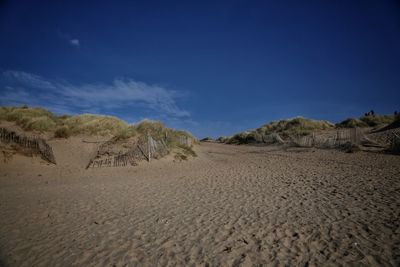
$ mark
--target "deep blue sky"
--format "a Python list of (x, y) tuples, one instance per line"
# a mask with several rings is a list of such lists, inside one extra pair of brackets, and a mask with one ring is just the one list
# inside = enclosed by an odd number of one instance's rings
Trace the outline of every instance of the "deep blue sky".
[(200, 137), (226, 135), (259, 126), (272, 120), (300, 116), (337, 121), (353, 116), (358, 116), (371, 109), (379, 113), (390, 113), (400, 109), (400, 3), (393, 1), (182, 1), (4, 1), (0, 2), (0, 104), (7, 105), (24, 103), (45, 106), (57, 112), (81, 113), (88, 112), (116, 115), (132, 122), (147, 118), (164, 120), (169, 126), (188, 129)]

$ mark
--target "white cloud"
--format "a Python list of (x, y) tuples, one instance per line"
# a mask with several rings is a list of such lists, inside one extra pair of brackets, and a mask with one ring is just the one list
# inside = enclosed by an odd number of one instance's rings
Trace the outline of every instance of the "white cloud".
[(52, 82), (47, 81), (41, 77), (36, 75), (25, 72), (19, 71), (12, 71), (11, 70), (3, 72), (3, 77), (7, 79), (12, 82), (18, 81), (19, 82), (26, 85), (30, 85), (32, 87), (36, 88), (49, 89), (53, 89), (55, 88)]
[(66, 82), (59, 82), (46, 79), (40, 76), (25, 72), (15, 71), (7, 71), (2, 74), (0, 81), (6, 86), (13, 85), (13, 90), (5, 90), (2, 98), (10, 102), (19, 102), (28, 104), (43, 105), (49, 107), (50, 105), (60, 110), (88, 111), (111, 110), (117, 108), (137, 108), (155, 111), (158, 115), (179, 118), (190, 117), (190, 113), (178, 107), (177, 102), (180, 96), (179, 92), (156, 85), (151, 85), (130, 79), (115, 79), (112, 83), (108, 84), (101, 83), (93, 84), (74, 85)]
[(69, 43), (74, 46), (79, 47), (80, 45), (80, 41), (77, 39), (73, 39), (69, 40)]
[(57, 34), (59, 38), (65, 40), (72, 46), (76, 47), (80, 47), (80, 40), (76, 38), (71, 37), (71, 35), (67, 33), (62, 32), (59, 30), (57, 30)]

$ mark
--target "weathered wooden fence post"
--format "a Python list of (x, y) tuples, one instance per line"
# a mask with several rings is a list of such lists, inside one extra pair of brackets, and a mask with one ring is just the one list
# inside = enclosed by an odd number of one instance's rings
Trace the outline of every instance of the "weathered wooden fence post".
[(150, 141), (151, 137), (149, 133), (147, 135), (147, 141), (148, 147), (147, 145), (148, 151), (148, 162), (150, 162), (151, 158), (151, 144), (150, 146), (151, 139)]

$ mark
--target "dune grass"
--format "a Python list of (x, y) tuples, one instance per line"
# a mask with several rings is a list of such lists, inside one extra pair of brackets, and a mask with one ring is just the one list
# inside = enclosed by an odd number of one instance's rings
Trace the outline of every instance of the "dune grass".
[(148, 134), (152, 136), (154, 139), (161, 140), (161, 139), (165, 140), (169, 143), (175, 143), (178, 138), (184, 136), (190, 138), (195, 139), (189, 132), (185, 131), (172, 129), (165, 126), (162, 122), (158, 121), (148, 120), (143, 120), (133, 125), (129, 125), (118, 132), (115, 137), (121, 140), (133, 137), (137, 135), (143, 136)]
[(283, 120), (275, 121), (265, 125), (257, 129), (256, 131), (261, 134), (266, 134), (277, 133), (284, 137), (288, 137), (294, 135), (305, 135), (309, 134), (314, 131), (319, 130), (324, 130), (333, 128), (334, 126), (333, 124), (327, 121), (321, 120), (316, 120), (300, 117), (296, 117), (298, 118)]
[(62, 125), (68, 128), (72, 135), (82, 134), (103, 136), (116, 135), (127, 129), (129, 126), (126, 122), (112, 116), (108, 116), (89, 114), (79, 115), (70, 117), (62, 120)]
[[(316, 131), (326, 130), (338, 128), (372, 127), (377, 128), (394, 123), (396, 120), (396, 116), (392, 115), (378, 115), (374, 115), (364, 116), (358, 119), (349, 118), (335, 125), (327, 121), (321, 120), (316, 120), (300, 117), (284, 120), (274, 121), (264, 125), (254, 130), (242, 132), (230, 137), (221, 137), (216, 140), (218, 141), (230, 144), (240, 144), (263, 143), (265, 139), (265, 137), (271, 134), (276, 133), (284, 139), (290, 139), (291, 137), (308, 135)], [(396, 128), (396, 125), (392, 126)], [(397, 118), (399, 118), (398, 114)]]
[(181, 145), (178, 141), (180, 137), (185, 136), (190, 138), (194, 141), (196, 140), (190, 133), (173, 129), (166, 127), (163, 123), (158, 121), (144, 120), (136, 124), (130, 124), (116, 117), (91, 114), (84, 114), (75, 116), (65, 115), (58, 116), (47, 110), (42, 108), (31, 108), (25, 106), (21, 107), (0, 107), (0, 120), (10, 121), (27, 131), (33, 131), (43, 133), (49, 133), (58, 138), (67, 138), (78, 135), (103, 136), (112, 138), (115, 141), (122, 141), (131, 138), (143, 138), (148, 134), (157, 140), (166, 140), (167, 147), (181, 149), (188, 156), (195, 154), (191, 147)]
[(57, 124), (58, 119), (56, 115), (47, 110), (40, 108), (15, 107), (14, 107), (0, 107), (0, 120), (3, 120), (15, 122), (18, 125), (25, 130), (29, 131), (33, 131), (33, 130), (42, 132), (49, 131), (53, 130)]
[(69, 138), (71, 136), (71, 132), (69, 128), (65, 126), (60, 126), (59, 128), (58, 126), (54, 133), (54, 137), (59, 138)]
[(393, 122), (383, 127), (378, 129), (377, 132), (385, 131), (390, 130), (397, 128), (399, 128), (400, 126), (400, 115), (396, 115)]
[(324, 130), (334, 128), (333, 124), (327, 121), (319, 120), (314, 120), (301, 117), (296, 117), (296, 118), (284, 120), (274, 121), (264, 125), (259, 128), (255, 130), (242, 132), (235, 135), (229, 138), (222, 137), (217, 139), (229, 144), (240, 144), (259, 143), (263, 143), (263, 137), (274, 133), (280, 134), (279, 135), (284, 138), (288, 138), (292, 136), (298, 136), (307, 135), (317, 130)]
[(115, 117), (90, 114), (86, 114), (74, 116), (65, 115), (59, 116), (45, 109), (41, 108), (15, 107), (0, 107), (0, 120), (4, 120), (14, 122), (23, 129), (27, 131), (49, 132), (53, 133), (57, 131), (60, 133), (62, 131), (67, 132), (71, 135), (83, 134), (100, 135), (115, 135), (122, 131), (129, 126), (127, 123)]
[(162, 122), (149, 120), (143, 120), (134, 125), (134, 130), (138, 133), (142, 135), (150, 134), (152, 137), (158, 140), (163, 139), (167, 136), (170, 129), (167, 128)]
[(349, 118), (341, 122), (336, 124), (337, 129), (338, 128), (347, 128), (362, 127), (360, 128), (367, 127), (378, 127), (386, 125), (394, 122), (396, 118), (395, 117), (394, 115), (368, 115), (370, 116), (365, 116), (361, 117), (358, 119), (353, 118)]
[(368, 124), (363, 121), (359, 119), (351, 118), (349, 118), (341, 122), (336, 124), (335, 126), (338, 128), (352, 128), (359, 127), (361, 128), (368, 127)]
[(364, 116), (359, 119), (364, 122), (370, 127), (382, 126), (386, 124), (389, 124), (395, 121), (395, 116), (393, 115), (376, 115), (372, 116)]

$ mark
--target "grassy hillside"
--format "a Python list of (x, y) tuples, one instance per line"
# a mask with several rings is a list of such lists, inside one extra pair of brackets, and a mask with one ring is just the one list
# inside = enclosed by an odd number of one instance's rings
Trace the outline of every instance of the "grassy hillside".
[(18, 125), (25, 130), (30, 131), (34, 130), (37, 131), (47, 131), (53, 129), (57, 126), (57, 120), (58, 122), (57, 116), (50, 112), (44, 109), (40, 108), (31, 108), (23, 107), (19, 108), (15, 107), (0, 107), (0, 120), (4, 120), (14, 122)]
[(292, 135), (306, 135), (312, 132), (312, 131), (330, 129), (335, 126), (331, 123), (323, 120), (314, 120), (301, 117), (296, 117), (298, 118), (276, 121), (272, 122), (265, 125), (255, 130), (261, 134), (266, 134), (277, 133), (284, 137), (288, 137)]
[(329, 122), (320, 120), (314, 120), (301, 117), (296, 117), (298, 118), (284, 120), (274, 121), (264, 125), (259, 128), (255, 130), (239, 133), (229, 138), (225, 138), (217, 139), (226, 143), (233, 144), (263, 143), (263, 137), (264, 137), (273, 133), (277, 133), (283, 138), (288, 138), (291, 136), (305, 135), (309, 134), (314, 131), (318, 130), (322, 130), (334, 128), (333, 124)]
[(175, 147), (186, 148), (178, 143), (178, 138), (184, 136), (191, 138), (195, 141), (195, 139), (189, 132), (167, 128), (162, 122), (149, 120), (144, 120), (136, 124), (127, 126), (117, 133), (114, 138), (117, 140), (122, 141), (131, 138), (143, 136), (150, 134), (154, 139), (159, 140), (164, 139), (162, 140), (167, 140), (167, 145), (171, 147)]
[(90, 135), (114, 137), (121, 140), (141, 135), (150, 134), (153, 138), (160, 139), (167, 135), (169, 140), (173, 140), (180, 136), (186, 136), (195, 139), (190, 133), (183, 131), (176, 130), (168, 128), (160, 122), (147, 120), (131, 125), (122, 120), (112, 116), (108, 116), (89, 114), (85, 114), (74, 116), (64, 115), (58, 116), (47, 110), (42, 108), (14, 107), (0, 107), (0, 120), (13, 122), (26, 131), (31, 131), (54, 134), (55, 137), (64, 138), (71, 136), (83, 134), (84, 135)]
[(76, 116), (67, 116), (69, 115), (58, 116), (47, 110), (42, 108), (14, 107), (0, 107), (0, 120), (10, 121), (15, 123), (23, 129), (27, 131), (31, 131), (56, 133), (61, 129), (65, 136), (81, 134), (98, 135), (104, 136), (107, 135), (116, 135), (124, 129), (128, 127), (127, 123), (115, 117), (89, 114), (85, 114)]
[(336, 124), (337, 129), (338, 128), (343, 128), (364, 127), (380, 127), (394, 122), (395, 120), (395, 116), (393, 115), (368, 115), (370, 116), (365, 116), (361, 117), (358, 119), (353, 118), (349, 118), (341, 122)]
[[(313, 132), (318, 131), (339, 128), (369, 127), (378, 128), (393, 124), (397, 119), (394, 115), (375, 115), (364, 116), (358, 119), (353, 118), (349, 118), (335, 125), (327, 121), (321, 120), (316, 120), (300, 117), (284, 120), (274, 121), (264, 125), (254, 130), (242, 132), (230, 137), (221, 137), (216, 140), (223, 143), (234, 144), (265, 143), (268, 136), (274, 133), (276, 133), (284, 139), (290, 139), (291, 136), (298, 136), (307, 135)], [(397, 120), (399, 120), (399, 116), (398, 114)]]
[(84, 114), (75, 116), (63, 118), (59, 118), (59, 124), (69, 129), (71, 135), (81, 134), (96, 135), (106, 136), (107, 135), (116, 135), (120, 133), (125, 129), (129, 127), (128, 123), (117, 118), (112, 116), (104, 116), (89, 114)]
[(335, 126), (338, 128), (352, 128), (359, 127), (363, 128), (364, 127), (368, 127), (368, 124), (367, 124), (363, 121), (359, 119), (351, 118), (349, 118), (341, 122), (336, 124)]
[(90, 114), (85, 114), (74, 116), (65, 115), (59, 116), (43, 108), (30, 108), (26, 107), (0, 107), (0, 121), (6, 121), (13, 122), (26, 131), (32, 131), (38, 133), (44, 133), (52, 135), (56, 138), (66, 138), (77, 135), (102, 136), (110, 138), (111, 144), (119, 149), (124, 146), (128, 146), (133, 144), (139, 139), (146, 138), (149, 133), (155, 140), (165, 140), (168, 147), (174, 151), (176, 157), (180, 160), (185, 160), (189, 157), (197, 156), (191, 147), (181, 144), (179, 141), (181, 137), (188, 137), (195, 141), (195, 139), (189, 132), (167, 128), (163, 123), (156, 121), (145, 120), (135, 124), (129, 124), (122, 120), (112, 116), (106, 116)]

